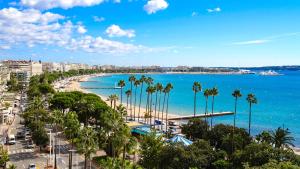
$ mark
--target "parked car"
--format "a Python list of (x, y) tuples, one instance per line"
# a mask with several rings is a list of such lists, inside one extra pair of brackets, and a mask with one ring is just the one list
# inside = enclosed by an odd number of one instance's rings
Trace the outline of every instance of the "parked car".
[(19, 139), (24, 138), (25, 137), (24, 133), (19, 131), (18, 133), (17, 131), (16, 138)]
[(27, 143), (26, 148), (31, 149), (35, 147), (35, 146), (32, 140), (31, 140), (27, 141)]
[(16, 144), (15, 135), (12, 134), (8, 136), (7, 140), (7, 144), (12, 145)]
[(29, 164), (28, 169), (36, 169), (36, 165), (34, 164)]

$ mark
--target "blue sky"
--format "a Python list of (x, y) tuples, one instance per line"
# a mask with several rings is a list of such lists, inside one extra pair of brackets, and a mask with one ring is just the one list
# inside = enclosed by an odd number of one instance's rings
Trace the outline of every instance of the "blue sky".
[(293, 65), (300, 64), (300, 0), (190, 0), (186, 1), (180, 0), (60, 0), (20, 0), (14, 1), (0, 0), (0, 59), (30, 59), (48, 61), (81, 62), (91, 64), (143, 65), (175, 66), (179, 65), (200, 66), (252, 66), (275, 65)]

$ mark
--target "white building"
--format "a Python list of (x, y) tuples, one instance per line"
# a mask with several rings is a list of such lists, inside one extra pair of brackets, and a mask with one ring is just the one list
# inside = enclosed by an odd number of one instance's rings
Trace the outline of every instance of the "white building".
[(42, 67), (42, 63), (40, 62), (30, 62), (30, 73), (32, 76), (39, 75), (43, 73)]

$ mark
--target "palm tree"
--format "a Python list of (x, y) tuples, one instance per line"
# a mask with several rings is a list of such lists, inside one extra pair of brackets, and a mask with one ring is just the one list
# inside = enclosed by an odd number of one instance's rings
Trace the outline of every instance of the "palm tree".
[(211, 129), (213, 125), (213, 120), (214, 106), (214, 100), (216, 95), (217, 97), (218, 93), (218, 89), (215, 87), (210, 90), (210, 94), (212, 97), (212, 107), (211, 122)]
[(201, 84), (198, 82), (194, 82), (192, 89), (194, 93), (194, 118), (196, 114), (196, 94), (200, 91), (202, 90)]
[(113, 104), (114, 99), (114, 95), (109, 95), (107, 99), (108, 102), (109, 100), (111, 108), (113, 108), (112, 104)]
[(246, 101), (247, 100), (249, 104), (249, 123), (248, 126), (249, 124), (248, 132), (250, 136), (251, 134), (251, 122), (252, 110), (252, 106), (253, 104), (257, 104), (257, 99), (254, 94), (250, 94), (252, 93), (248, 94)]
[(115, 94), (112, 95), (112, 99), (114, 106), (113, 108), (115, 111), (116, 107), (116, 103), (119, 98), (117, 98), (119, 97)]
[[(128, 104), (129, 96), (130, 98), (132, 94), (131, 90), (127, 90), (125, 93), (127, 97), (126, 111), (128, 112)], [(126, 123), (127, 121), (127, 114), (126, 116)]]
[(232, 95), (235, 99), (235, 104), (234, 119), (233, 128), (234, 126), (233, 131), (234, 133), (234, 129), (236, 125), (236, 120), (237, 106), (238, 98), (242, 97), (242, 95), (240, 91), (241, 90), (235, 90), (232, 94)]
[(124, 80), (120, 80), (118, 83), (118, 86), (122, 89), (120, 90), (121, 92), (120, 94), (121, 100), (120, 99), (121, 103), (122, 104), (123, 88), (125, 85), (126, 85)]
[(242, 95), (240, 91), (241, 90), (235, 90), (232, 94), (232, 95), (235, 99), (235, 104), (234, 119), (233, 123), (232, 138), (232, 153), (234, 150), (234, 141), (233, 137), (234, 139), (234, 135), (236, 124), (236, 120), (237, 106), (238, 98), (242, 97)]
[(153, 93), (155, 93), (156, 89), (156, 87), (152, 86), (150, 86), (150, 104), (149, 108), (151, 109), (149, 109), (150, 115), (150, 125), (152, 125), (152, 111), (153, 113), (152, 108), (152, 100), (153, 96), (152, 98)]
[(140, 95), (139, 106), (138, 120), (139, 121), (140, 114), (140, 110), (142, 98), (143, 85), (146, 80), (146, 77), (143, 75), (142, 75), (139, 81), (140, 81), (141, 85)]
[(173, 88), (173, 85), (170, 83), (168, 83), (166, 87), (167, 98), (166, 111), (166, 130), (167, 132), (168, 124), (168, 111), (169, 97), (170, 92)]
[(163, 123), (162, 123), (164, 119), (164, 114), (165, 102), (167, 94), (167, 85), (163, 90), (164, 95), (163, 100), (162, 112), (160, 113), (162, 114), (161, 118), (162, 116), (161, 121), (161, 129), (162, 131), (162, 127)]
[[(159, 120), (159, 116), (160, 106), (160, 102), (161, 92), (163, 89), (163, 87), (161, 83), (157, 83), (155, 87), (156, 88), (156, 92), (155, 105), (155, 112), (154, 119), (158, 117), (158, 121)], [(158, 105), (159, 103), (158, 109), (158, 113), (157, 110), (157, 99), (158, 101)], [(158, 96), (158, 91), (159, 93), (159, 99)]]
[[(132, 75), (129, 77), (129, 81), (131, 86), (130, 85), (130, 90), (133, 91), (133, 81), (134, 83), (136, 79), (134, 75)], [(132, 97), (130, 97), (130, 112), (132, 116)]]
[[(146, 114), (145, 115), (150, 115), (148, 111), (150, 110), (148, 110), (149, 104), (149, 99), (151, 91), (151, 86), (148, 86), (146, 89), (147, 96), (146, 107)], [(145, 117), (145, 122), (146, 120), (146, 116)]]
[(134, 84), (135, 88), (135, 92), (134, 103), (134, 121), (136, 117), (136, 110), (135, 112), (136, 108), (136, 101), (137, 89), (140, 84), (140, 81), (139, 80), (135, 80)]
[(285, 129), (280, 127), (276, 129), (274, 133), (274, 131), (271, 132), (272, 141), (273, 145), (277, 148), (288, 148), (290, 146), (294, 146), (293, 142), (294, 140), (295, 139), (291, 136), (291, 132), (287, 129)]
[(206, 102), (205, 111), (205, 121), (207, 124), (207, 120), (208, 108), (208, 98), (210, 95), (210, 90), (209, 89), (205, 89), (204, 93), (203, 93), (205, 97)]

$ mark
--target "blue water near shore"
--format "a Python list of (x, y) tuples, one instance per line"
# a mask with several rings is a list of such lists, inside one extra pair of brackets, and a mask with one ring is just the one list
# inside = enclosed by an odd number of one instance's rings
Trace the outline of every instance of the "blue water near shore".
[[(165, 84), (169, 82), (173, 84), (174, 88), (170, 93), (169, 108), (169, 112), (180, 115), (189, 115), (193, 114), (193, 95), (192, 86), (194, 81), (200, 82), (204, 88), (211, 88), (216, 86), (219, 90), (219, 94), (215, 99), (215, 112), (228, 111), (234, 111), (234, 99), (231, 94), (234, 89), (240, 89), (243, 95), (243, 97), (239, 100), (237, 118), (237, 126), (247, 128), (248, 124), (248, 114), (249, 106), (246, 100), (247, 93), (254, 93), (258, 100), (258, 104), (253, 106), (252, 127), (252, 133), (256, 134), (264, 130), (272, 130), (283, 126), (291, 131), (296, 141), (294, 142), (296, 146), (300, 146), (300, 71), (282, 71), (283, 76), (269, 76), (247, 75), (206, 75), (184, 74), (156, 74), (146, 75), (152, 77), (157, 82)], [(128, 80), (129, 75), (121, 74), (123, 75), (112, 75), (101, 77), (97, 77), (90, 79), (93, 82), (82, 82), (80, 86), (89, 87), (95, 87), (114, 86), (120, 80), (126, 80), (126, 86), (124, 91), (130, 88)], [(202, 92), (198, 93), (197, 102), (197, 113), (200, 114), (204, 113), (205, 105), (205, 99)], [(108, 89), (92, 89), (89, 91), (106, 96), (113, 94), (119, 94), (120, 90)], [(214, 123), (232, 123), (233, 116), (215, 117), (214, 119)], [(127, 101), (124, 93), (123, 98), (123, 102)], [(146, 101), (146, 96), (144, 96), (143, 101)]]

